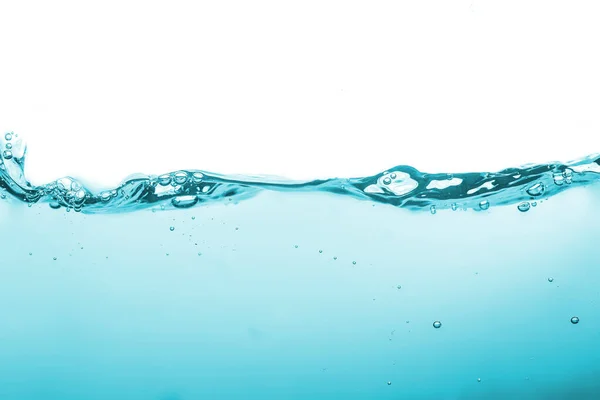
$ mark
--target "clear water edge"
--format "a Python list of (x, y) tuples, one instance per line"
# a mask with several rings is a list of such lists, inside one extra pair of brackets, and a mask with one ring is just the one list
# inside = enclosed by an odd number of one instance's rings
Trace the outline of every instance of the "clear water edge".
[[(27, 186), (18, 147), (13, 141), (14, 157), (4, 161), (1, 180), (6, 196), (0, 202), (1, 235), (0, 300), (0, 398), (25, 400), (42, 398), (79, 399), (308, 399), (506, 399), (593, 399), (600, 393), (600, 278), (598, 238), (600, 224), (597, 158), (591, 157), (572, 163), (515, 168), (494, 174), (424, 174), (407, 167), (397, 167), (373, 177), (297, 183), (226, 177), (203, 172), (199, 182), (191, 170), (166, 175), (175, 185), (162, 186), (158, 177), (138, 177), (125, 181), (106, 202), (103, 192), (93, 193), (72, 178), (40, 187)], [(124, 212), (150, 208), (157, 213)]]

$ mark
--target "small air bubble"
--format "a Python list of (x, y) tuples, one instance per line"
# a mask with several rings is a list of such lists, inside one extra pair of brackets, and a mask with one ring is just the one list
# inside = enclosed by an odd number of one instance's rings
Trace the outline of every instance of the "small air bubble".
[(571, 318), (571, 323), (574, 324), (578, 324), (579, 322), (579, 317), (575, 316)]
[(54, 209), (58, 209), (62, 206), (57, 202), (50, 202), (49, 204), (50, 208)]
[(430, 212), (432, 215), (436, 214), (437, 210), (436, 211), (436, 207), (435, 205), (431, 205), (430, 208)]
[(433, 327), (437, 329), (439, 329), (442, 325), (443, 324), (439, 321), (435, 321), (433, 324)]
[(333, 260), (337, 260), (337, 258), (339, 257), (335, 256), (334, 255)]
[(323, 253), (323, 250), (319, 250), (319, 253)]
[(8, 149), (12, 149), (12, 144), (10, 143), (6, 143), (5, 148)]
[(162, 186), (168, 186), (171, 182), (171, 176), (168, 174), (163, 174), (158, 177), (158, 183)]
[(477, 382), (481, 382), (481, 378), (477, 378)]
[(536, 184), (530, 187), (526, 192), (530, 195), (535, 197), (540, 196), (545, 192), (545, 187), (543, 183), (536, 183)]
[(198, 172), (196, 172), (192, 174), (192, 177), (193, 181), (197, 183), (202, 181), (203, 177), (204, 177), (202, 173)]
[(519, 204), (518, 207), (517, 207), (519, 211), (523, 212), (527, 212), (530, 208), (530, 203), (528, 202), (523, 202)]
[(29, 256), (32, 256), (32, 252), (29, 252)]
[(534, 200), (531, 204), (532, 207), (536, 207), (537, 206), (537, 202), (535, 201)]
[(100, 197), (101, 201), (106, 202), (108, 202), (109, 201), (111, 197), (111, 193), (107, 191), (105, 191), (100, 193)]
[(402, 288), (401, 285), (397, 285), (397, 289), (401, 289)]
[(188, 208), (193, 206), (197, 204), (198, 200), (197, 196), (191, 195), (188, 195), (184, 196), (180, 196), (176, 197), (171, 200), (172, 205), (177, 208)]
[(165, 206), (164, 205), (160, 205), (160, 209), (163, 210), (165, 210)]
[(193, 216), (191, 218), (192, 220), (196, 220), (194, 219), (197, 217)]
[(554, 278), (553, 277), (550, 277), (546, 280), (549, 280), (547, 281), (552, 283), (554, 280)]
[(390, 178), (392, 179), (396, 179), (397, 176), (396, 173), (392, 173), (391, 175), (390, 173)]
[(489, 205), (489, 201), (485, 200), (484, 200), (479, 203), (479, 207), (481, 210), (485, 210), (489, 209), (490, 203)]
[(356, 261), (352, 261), (352, 264), (355, 265), (356, 265)]
[(391, 179), (388, 177), (384, 178), (383, 181), (384, 185), (388, 185), (391, 184)]
[(171, 230), (169, 231), (174, 231), (175, 229), (174, 225), (173, 227), (172, 225), (169, 229)]
[(57, 257), (53, 257), (53, 260), (56, 261), (57, 259)]
[(388, 381), (387, 384), (389, 386), (392, 384), (391, 381)]
[(5, 150), (3, 153), (3, 155), (4, 159), (8, 160), (12, 159), (13, 155), (11, 151), (9, 150)]
[(197, 253), (199, 257), (200, 256), (203, 254), (200, 252)]
[(210, 186), (208, 185), (204, 186), (202, 189), (202, 193), (206, 193), (210, 190)]
[(451, 206), (452, 211), (456, 211), (458, 207), (456, 203), (452, 203)]
[(10, 133), (6, 133), (5, 136), (5, 140), (9, 141), (10, 140), (12, 139), (12, 134)]
[(560, 186), (562, 186), (564, 183), (564, 178), (562, 174), (558, 174), (558, 173), (553, 175), (553, 178), (555, 185)]
[(297, 249), (299, 246), (297, 245), (293, 246)]
[(186, 181), (187, 183), (188, 175), (187, 173), (183, 171), (180, 171), (174, 174), (174, 182), (178, 184), (184, 184)]

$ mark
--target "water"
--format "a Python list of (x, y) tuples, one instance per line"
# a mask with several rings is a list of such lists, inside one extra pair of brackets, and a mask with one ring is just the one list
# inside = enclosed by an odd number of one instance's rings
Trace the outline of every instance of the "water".
[[(562, 399), (597, 398), (600, 391), (600, 249), (596, 242), (600, 232), (600, 171), (598, 155), (569, 163), (528, 166), (492, 173), (426, 174), (402, 165), (372, 177), (301, 182), (256, 177), (224, 176), (203, 171), (178, 171), (161, 176), (134, 175), (118, 187), (95, 191), (70, 176), (42, 186), (29, 185), (23, 174), (25, 150), (17, 135), (11, 133), (11, 156), (0, 166), (0, 222), (0, 399), (150, 399), (165, 400), (204, 399)], [(523, 213), (519, 204), (538, 202)]]

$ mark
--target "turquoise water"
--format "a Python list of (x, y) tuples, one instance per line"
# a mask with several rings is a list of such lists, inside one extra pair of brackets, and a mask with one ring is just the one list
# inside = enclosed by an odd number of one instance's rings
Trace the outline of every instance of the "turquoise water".
[(493, 173), (426, 174), (402, 165), (372, 177), (295, 183), (276, 178), (223, 176), (202, 171), (180, 171), (162, 176), (132, 176), (117, 188), (93, 188), (80, 179), (63, 178), (42, 186), (32, 186), (23, 175), (25, 149), (15, 134), (4, 140), (0, 173), (0, 399), (158, 399), (600, 399), (600, 227), (600, 169), (598, 155), (570, 163), (526, 166)]

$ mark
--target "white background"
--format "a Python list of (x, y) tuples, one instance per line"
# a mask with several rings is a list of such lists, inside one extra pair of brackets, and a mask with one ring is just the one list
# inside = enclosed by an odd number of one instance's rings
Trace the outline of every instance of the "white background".
[(107, 2), (0, 2), (0, 129), (25, 135), (29, 142), (28, 177), (35, 183), (44, 183), (66, 174), (114, 185), (131, 172), (158, 173), (185, 168), (227, 173), (272, 174), (296, 179), (374, 174), (397, 164), (409, 164), (427, 172), (456, 172), (468, 170), (495, 170), (532, 162), (565, 161), (600, 151), (600, 7), (598, 1), (332, 1), (249, 1), (178, 2), (122, 1)]

